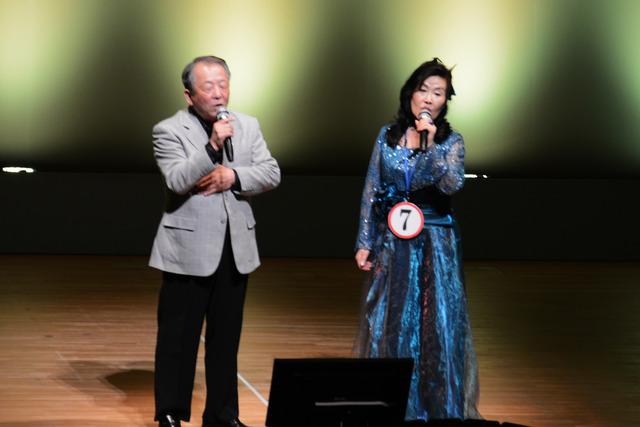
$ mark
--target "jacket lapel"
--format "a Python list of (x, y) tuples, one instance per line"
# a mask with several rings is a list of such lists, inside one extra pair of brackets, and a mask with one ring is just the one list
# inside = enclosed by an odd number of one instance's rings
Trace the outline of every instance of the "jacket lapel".
[(187, 111), (185, 110), (181, 110), (182, 113), (180, 117), (180, 121), (185, 131), (185, 135), (188, 141), (198, 150), (203, 149), (207, 142), (207, 135), (202, 126), (198, 121), (198, 119)]

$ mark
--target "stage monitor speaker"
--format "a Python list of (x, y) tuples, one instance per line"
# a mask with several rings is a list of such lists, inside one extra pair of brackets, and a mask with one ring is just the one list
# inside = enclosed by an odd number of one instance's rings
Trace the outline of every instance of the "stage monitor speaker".
[(432, 419), (427, 422), (423, 421), (409, 421), (405, 423), (405, 427), (499, 427), (503, 426), (526, 427), (507, 423), (501, 425), (499, 421), (484, 420), (480, 419)]
[[(500, 422), (487, 420), (477, 419), (432, 419), (427, 422), (423, 424), (423, 427), (500, 427)], [(408, 422), (406, 426), (411, 426)]]
[(413, 359), (276, 359), (274, 362), (266, 423), (267, 427), (392, 427), (403, 425), (413, 364)]

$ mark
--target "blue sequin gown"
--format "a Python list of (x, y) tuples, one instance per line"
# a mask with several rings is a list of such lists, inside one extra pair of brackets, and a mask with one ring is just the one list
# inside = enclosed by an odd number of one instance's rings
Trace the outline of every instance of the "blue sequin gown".
[[(382, 358), (411, 357), (414, 363), (406, 416), (407, 420), (439, 418), (480, 418), (477, 409), (478, 393), (477, 366), (468, 317), (458, 232), (451, 212), (438, 203), (462, 187), (464, 180), (464, 143), (461, 135), (454, 132), (444, 141), (424, 151), (410, 151), (402, 147), (390, 148), (386, 142), (387, 125), (380, 130), (372, 153), (362, 197), (360, 221), (356, 249), (370, 249), (373, 266), (365, 288), (362, 320), (355, 346), (358, 357)], [(408, 156), (408, 166), (416, 168), (411, 183), (411, 192), (435, 194), (435, 199), (424, 196), (419, 204), (425, 216), (425, 227), (417, 237), (407, 240), (396, 238), (387, 227), (386, 215), (390, 207), (402, 199), (405, 193), (405, 160)]]

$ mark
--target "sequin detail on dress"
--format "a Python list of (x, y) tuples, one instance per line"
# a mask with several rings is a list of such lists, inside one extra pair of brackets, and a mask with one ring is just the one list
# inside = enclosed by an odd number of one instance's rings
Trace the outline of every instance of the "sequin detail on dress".
[[(363, 305), (362, 320), (355, 346), (356, 354), (361, 357), (413, 357), (414, 365), (406, 415), (406, 420), (440, 418), (481, 418), (477, 410), (478, 393), (477, 365), (468, 318), (458, 231), (452, 216), (450, 221), (427, 223), (419, 236), (409, 240), (399, 239), (393, 235), (386, 225), (386, 213), (389, 207), (406, 194), (403, 148), (387, 146), (386, 139), (387, 125), (381, 129), (376, 141), (369, 165), (361, 202), (359, 231), (355, 248), (371, 249), (373, 264), (372, 271), (368, 278)], [(464, 182), (464, 143), (461, 135), (454, 131), (445, 141), (410, 157), (410, 166), (415, 168), (410, 191), (437, 188), (437, 193), (445, 197), (461, 189)], [(437, 219), (440, 214), (423, 205), (423, 209)]]

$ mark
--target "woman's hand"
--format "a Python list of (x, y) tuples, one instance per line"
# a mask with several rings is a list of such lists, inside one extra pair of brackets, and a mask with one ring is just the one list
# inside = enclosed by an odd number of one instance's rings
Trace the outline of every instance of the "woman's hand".
[(359, 249), (356, 253), (355, 258), (358, 268), (364, 271), (368, 271), (370, 270), (372, 266), (372, 262), (368, 261), (368, 256), (369, 258), (370, 251), (366, 249)]
[(428, 132), (427, 139), (427, 146), (429, 147), (434, 144), (434, 137), (436, 133), (437, 129), (431, 117), (428, 116), (421, 119), (415, 121), (415, 127), (418, 132), (426, 131)]

